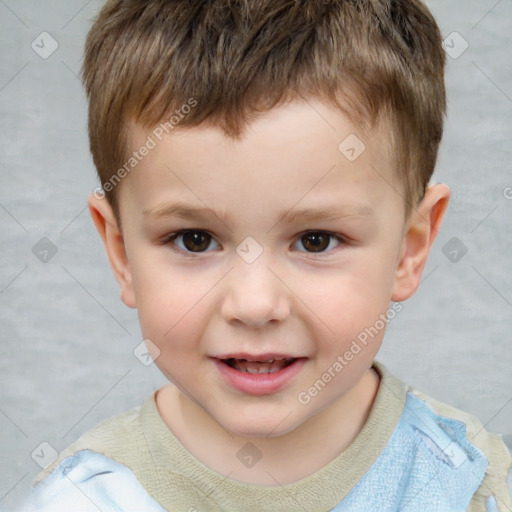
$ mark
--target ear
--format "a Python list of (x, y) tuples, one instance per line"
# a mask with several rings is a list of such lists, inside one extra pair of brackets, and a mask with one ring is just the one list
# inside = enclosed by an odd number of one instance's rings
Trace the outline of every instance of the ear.
[(413, 295), (419, 286), (422, 273), (426, 263), (429, 252), (439, 230), (450, 199), (450, 190), (445, 184), (436, 184), (428, 188), (423, 199), (417, 208), (411, 213), (404, 237), (398, 266), (396, 271), (392, 299), (396, 302), (405, 300)]
[(128, 307), (135, 308), (136, 303), (132, 280), (132, 275), (130, 265), (126, 253), (124, 240), (111, 206), (106, 198), (100, 198), (92, 194), (88, 200), (89, 209), (95, 225), (103, 241), (113, 272), (121, 290), (121, 299)]

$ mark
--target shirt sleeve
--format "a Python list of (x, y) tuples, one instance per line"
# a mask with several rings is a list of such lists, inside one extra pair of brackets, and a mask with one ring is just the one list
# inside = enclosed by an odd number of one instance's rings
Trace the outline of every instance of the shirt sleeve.
[(73, 455), (65, 458), (53, 471), (50, 475), (36, 485), (32, 492), (15, 512), (68, 512), (72, 510), (76, 512), (118, 511), (131, 512), (165, 512), (164, 508), (149, 495), (136, 478), (131, 470), (102, 454), (89, 450), (80, 450)]

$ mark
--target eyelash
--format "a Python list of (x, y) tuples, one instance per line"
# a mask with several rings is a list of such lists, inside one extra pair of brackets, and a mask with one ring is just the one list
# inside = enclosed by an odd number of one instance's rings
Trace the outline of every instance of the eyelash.
[[(180, 248), (173, 242), (182, 235), (193, 233), (198, 234), (203, 234), (211, 237), (211, 240), (215, 241), (214, 237), (206, 231), (189, 229), (190, 230), (181, 230), (170, 235), (164, 239), (163, 243), (170, 246), (171, 250), (194, 257), (193, 255), (206, 253), (211, 251), (208, 250), (195, 252)], [(303, 236), (313, 234), (326, 236), (336, 240), (341, 245), (348, 245), (349, 243), (348, 239), (342, 236), (327, 231), (317, 230), (307, 230), (298, 236), (297, 241), (301, 240)], [(321, 251), (322, 252), (306, 251), (299, 251), (319, 257), (325, 257), (330, 255), (334, 251), (335, 251), (341, 247), (338, 246), (333, 249)]]

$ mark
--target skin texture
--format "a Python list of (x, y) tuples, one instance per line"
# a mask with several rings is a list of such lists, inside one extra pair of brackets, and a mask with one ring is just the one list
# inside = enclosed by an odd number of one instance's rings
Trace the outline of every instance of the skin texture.
[[(107, 201), (91, 196), (89, 203), (92, 216), (104, 243), (125, 304), (138, 310), (142, 334), (161, 351), (155, 362), (172, 383), (157, 392), (157, 406), (164, 421), (184, 446), (205, 465), (238, 481), (262, 485), (287, 484), (308, 476), (335, 458), (352, 442), (366, 421), (379, 385), (377, 375), (370, 368), (384, 336), (384, 328), (307, 404), (298, 402), (298, 394), (306, 390), (349, 349), (353, 340), (389, 310), (392, 301), (403, 301), (417, 290), (426, 260), (448, 204), (449, 189), (441, 184), (430, 187), (422, 201), (406, 219), (402, 184), (393, 168), (384, 125), (362, 134), (335, 108), (315, 99), (281, 106), (257, 118), (240, 141), (229, 140), (217, 127), (203, 125), (187, 130), (176, 130), (162, 139), (118, 187), (122, 233)], [(252, 396), (234, 389), (223, 380), (211, 356), (237, 352), (256, 354), (272, 352), (308, 358), (303, 368), (282, 390), (262, 396)], [(176, 201), (211, 209), (202, 221), (154, 214)], [(289, 218), (300, 209), (339, 208), (343, 216), (335, 220)], [(351, 134), (357, 134), (367, 149), (352, 163), (337, 148)], [(249, 441), (256, 445), (263, 457), (254, 468), (246, 468), (235, 455)], [(246, 263), (235, 250), (248, 236), (256, 240), (263, 252), (253, 263)], [(169, 242), (170, 235), (185, 229), (207, 232), (195, 246), (181, 237)], [(342, 238), (326, 238), (318, 253), (305, 231), (326, 231)], [(133, 149), (142, 147), (149, 133), (133, 124), (129, 141)], [(203, 252), (189, 252), (199, 246)]]

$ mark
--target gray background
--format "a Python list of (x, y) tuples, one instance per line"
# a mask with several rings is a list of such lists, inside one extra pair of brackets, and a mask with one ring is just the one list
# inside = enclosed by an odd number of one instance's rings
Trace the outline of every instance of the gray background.
[[(8, 506), (23, 495), (40, 468), (30, 455), (44, 441), (60, 451), (100, 421), (142, 403), (152, 391), (166, 382), (155, 366), (144, 367), (131, 352), (142, 342), (135, 312), (124, 306), (86, 207), (86, 197), (97, 185), (86, 135), (86, 103), (78, 75), (85, 35), (102, 2), (78, 0), (0, 0), (0, 111), (2, 120), (0, 194), (0, 323), (2, 332), (0, 370), (0, 506)], [(453, 194), (446, 221), (434, 247), (419, 290), (390, 325), (379, 359), (403, 380), (438, 399), (478, 416), (489, 431), (512, 435), (512, 274), (511, 270), (512, 232), (512, 188), (512, 0), (429, 0), (445, 37), (456, 30), (470, 46), (458, 59), (449, 58), (447, 78), (449, 110), (436, 178), (449, 184)], [(48, 59), (42, 59), (30, 46), (42, 31), (48, 31), (60, 46)], [(59, 251), (45, 264), (31, 250), (43, 237), (47, 236)], [(455, 236), (469, 251), (457, 262), (452, 262), (442, 250)], [(452, 36), (453, 50), (463, 48)]]

